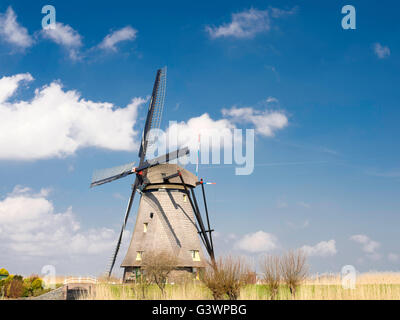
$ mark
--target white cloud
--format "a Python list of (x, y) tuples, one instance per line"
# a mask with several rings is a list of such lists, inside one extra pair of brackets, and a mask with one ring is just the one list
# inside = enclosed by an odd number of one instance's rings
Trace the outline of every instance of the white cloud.
[(177, 141), (171, 141), (169, 146), (173, 149), (175, 145), (182, 146), (188, 146), (193, 150), (197, 150), (198, 144), (198, 137), (200, 133), (202, 143), (216, 136), (219, 137), (228, 137), (232, 141), (232, 135), (230, 129), (235, 128), (234, 124), (226, 119), (214, 120), (206, 113), (200, 116), (192, 118), (185, 122), (175, 122), (170, 125), (166, 131), (166, 135), (172, 137), (177, 137)]
[(25, 160), (67, 156), (73, 154), (79, 149), (87, 147), (95, 147), (113, 150), (131, 151), (138, 147), (138, 141), (135, 140), (137, 133), (133, 128), (136, 122), (138, 109), (140, 105), (144, 103), (146, 99), (134, 98), (126, 108), (117, 108), (113, 104), (105, 102), (95, 102), (81, 98), (80, 94), (74, 90), (64, 91), (60, 82), (55, 82), (36, 90), (33, 98), (29, 101), (23, 101), (9, 102), (8, 100), (17, 89), (20, 82), (32, 80), (32, 76), (28, 74), (20, 74), (12, 77), (4, 77), (0, 79), (0, 159), (18, 159)]
[(49, 189), (42, 189), (39, 193), (35, 193), (29, 188), (18, 186), (0, 202), (0, 248), (3, 253), (7, 251), (12, 252), (13, 256), (35, 257), (39, 256), (44, 257), (57, 257), (62, 256), (66, 257), (74, 255), (96, 255), (103, 252), (111, 252), (116, 236), (114, 230), (106, 228), (90, 229), (86, 231), (82, 231), (79, 223), (72, 212), (72, 208), (68, 208), (65, 212), (56, 212), (52, 202), (46, 198), (49, 194)]
[(350, 239), (358, 243), (364, 244), (369, 242), (369, 238), (366, 235), (360, 234), (356, 235), (354, 235), (350, 237)]
[[(157, 146), (168, 147), (170, 151), (175, 150), (177, 146), (181, 147), (186, 146), (191, 150), (190, 157), (192, 161), (197, 161), (197, 152), (199, 145), (199, 136), (200, 134), (201, 157), (203, 163), (208, 163), (210, 156), (210, 151), (212, 151), (212, 159), (216, 164), (220, 159), (220, 153), (215, 151), (224, 150), (224, 162), (232, 153), (232, 145), (237, 142), (233, 129), (236, 129), (239, 123), (250, 123), (256, 127), (255, 132), (263, 136), (273, 136), (277, 130), (284, 128), (287, 124), (287, 119), (284, 114), (279, 112), (259, 111), (249, 108), (237, 108), (235, 107), (229, 110), (223, 108), (222, 113), (223, 117), (220, 119), (212, 119), (208, 113), (192, 118), (187, 121), (177, 122), (171, 122), (164, 135), (158, 136), (158, 144), (154, 144), (148, 150), (148, 155), (152, 157)], [(252, 125), (249, 129), (254, 127)]]
[(107, 50), (117, 51), (117, 49), (116, 45), (120, 42), (129, 40), (133, 40), (136, 38), (137, 30), (131, 27), (131, 26), (127, 26), (119, 30), (113, 32), (105, 37), (101, 43), (99, 44), (99, 48)]
[(350, 239), (362, 245), (362, 249), (366, 254), (367, 257), (373, 260), (378, 260), (382, 257), (381, 256), (377, 251), (377, 250), (380, 246), (379, 242), (374, 241), (367, 236), (362, 234), (357, 234), (359, 235), (354, 235), (350, 237)]
[(279, 9), (273, 8), (265, 10), (260, 10), (252, 8), (238, 13), (233, 13), (231, 22), (223, 24), (217, 27), (213, 26), (206, 26), (206, 30), (209, 34), (211, 38), (227, 37), (246, 38), (250, 38), (261, 32), (268, 32), (271, 28), (271, 19), (277, 18), (294, 13), (294, 9), (287, 11)]
[(223, 116), (230, 117), (233, 122), (240, 123), (250, 123), (254, 125), (256, 133), (260, 134), (264, 136), (274, 136), (275, 131), (285, 128), (288, 124), (288, 119), (284, 113), (277, 111), (273, 111), (267, 110), (261, 111), (250, 107), (242, 108), (238, 108), (234, 106), (230, 109), (222, 109)]
[(4, 14), (0, 14), (0, 38), (4, 41), (8, 43), (21, 49), (25, 49), (33, 45), (33, 40), (26, 29), (17, 22), (17, 17), (15, 13), (11, 7), (9, 7)]
[(393, 253), (389, 253), (388, 256), (388, 260), (392, 262), (396, 262), (400, 260), (400, 255)]
[(363, 250), (368, 253), (374, 253), (375, 251), (380, 245), (378, 242), (374, 241), (370, 240), (372, 241), (370, 241), (366, 244), (364, 245)]
[(28, 73), (24, 73), (26, 74), (19, 74), (9, 77), (4, 77), (0, 79), (0, 104), (5, 101), (9, 98), (15, 93), (18, 88), (19, 84), (23, 81), (27, 81), (28, 82), (33, 80), (33, 77)]
[(376, 56), (380, 59), (383, 59), (389, 57), (391, 53), (390, 48), (386, 46), (384, 46), (379, 43), (375, 43), (374, 46), (374, 52)]
[(322, 241), (313, 246), (305, 245), (301, 248), (307, 255), (312, 256), (322, 256), (322, 257), (335, 255), (337, 253), (335, 240), (331, 239), (333, 240), (326, 241)]
[[(132, 151), (138, 147), (137, 132), (133, 128), (136, 123), (139, 106), (147, 100), (140, 98), (134, 98), (126, 108), (117, 108), (113, 104), (105, 102), (95, 102), (83, 99), (76, 90), (64, 91), (60, 82), (56, 81), (35, 90), (35, 96), (30, 101), (9, 101), (23, 82), (33, 81), (33, 77), (29, 73), (0, 78), (0, 159), (37, 159), (55, 157), (63, 157), (74, 154), (78, 149), (89, 147), (96, 147), (114, 150)], [(288, 123), (287, 117), (281, 112), (264, 110), (259, 111), (249, 107), (245, 108), (234, 107), (228, 110), (222, 109), (223, 118), (214, 120), (206, 113), (198, 117), (192, 118), (185, 122), (176, 122), (171, 124), (166, 132), (166, 137), (177, 137), (176, 141), (169, 140), (169, 146), (172, 150), (177, 146), (188, 146), (193, 150), (197, 150), (199, 133), (203, 143), (217, 139), (232, 141), (232, 131), (238, 123), (250, 123), (254, 126), (257, 133), (263, 136), (273, 136), (277, 130), (283, 129)], [(224, 143), (211, 143), (213, 149), (222, 147)]]
[(279, 102), (277, 98), (273, 97), (272, 98), (271, 96), (267, 98), (266, 101), (267, 104), (276, 103), (278, 103)]
[(79, 59), (79, 50), (82, 45), (82, 38), (80, 34), (70, 26), (62, 23), (57, 22), (55, 28), (51, 28), (43, 29), (42, 32), (43, 37), (51, 40), (61, 46), (65, 48), (68, 52), (71, 59), (75, 60)]
[(226, 238), (228, 241), (229, 241), (233, 240), (237, 238), (237, 235), (233, 233), (229, 233)]
[(260, 252), (267, 252), (272, 250), (277, 247), (277, 238), (273, 235), (269, 233), (263, 231), (259, 231), (254, 233), (246, 235), (235, 243), (235, 248), (253, 253)]
[(380, 246), (380, 243), (377, 242), (372, 240), (367, 236), (362, 234), (357, 234), (359, 235), (354, 235), (350, 237), (350, 239), (358, 243), (363, 245), (363, 247), (362, 248), (365, 253), (369, 253), (372, 254), (376, 252), (376, 248), (377, 250)]

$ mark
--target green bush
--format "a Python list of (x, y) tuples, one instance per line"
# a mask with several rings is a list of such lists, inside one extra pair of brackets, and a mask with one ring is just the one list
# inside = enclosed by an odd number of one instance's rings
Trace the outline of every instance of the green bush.
[(24, 297), (35, 296), (39, 295), (44, 292), (43, 291), (43, 282), (37, 275), (33, 275), (28, 278), (24, 279), (24, 291), (23, 295)]
[(13, 275), (9, 275), (6, 279), (4, 279), (0, 282), (1, 294), (3, 296), (7, 296), (7, 291), (11, 282), (12, 281), (14, 276)]
[(0, 271), (0, 276), (9, 276), (9, 272), (4, 268), (1, 268)]
[(0, 280), (0, 297), (15, 298), (37, 296), (43, 294), (49, 291), (44, 289), (44, 283), (42, 279), (40, 279), (38, 275), (33, 275), (25, 279), (19, 275), (8, 275), (8, 277), (4, 279)]

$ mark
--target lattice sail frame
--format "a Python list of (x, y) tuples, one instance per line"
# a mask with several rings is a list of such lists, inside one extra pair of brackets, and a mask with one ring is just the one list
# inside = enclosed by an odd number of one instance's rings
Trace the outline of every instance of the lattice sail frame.
[[(150, 124), (150, 129), (146, 138), (147, 140), (147, 148), (148, 148), (154, 145), (156, 141), (156, 136), (151, 135), (151, 129), (160, 129), (161, 124), (164, 105), (165, 101), (166, 89), (167, 67), (161, 69), (159, 81), (157, 88), (157, 92), (155, 96), (156, 97), (154, 103), (153, 111), (152, 120)], [(154, 101), (150, 100), (150, 107), (153, 102)]]
[(113, 181), (121, 178), (132, 173), (132, 168), (134, 168), (135, 162), (130, 163), (110, 168), (95, 170), (93, 173), (92, 178), (92, 182), (91, 187)]
[(153, 116), (151, 124), (151, 129), (159, 129), (161, 124), (163, 110), (164, 106), (166, 91), (166, 89), (167, 67), (161, 68), (160, 81), (157, 92), (156, 100), (154, 105), (154, 109)]

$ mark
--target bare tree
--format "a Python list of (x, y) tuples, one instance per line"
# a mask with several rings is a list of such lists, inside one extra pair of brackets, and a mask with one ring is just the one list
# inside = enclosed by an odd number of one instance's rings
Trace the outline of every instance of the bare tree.
[(219, 278), (219, 274), (217, 265), (216, 264), (208, 263), (208, 264), (203, 272), (202, 271), (200, 275), (202, 281), (205, 285), (211, 292), (214, 300), (222, 300), (224, 297), (224, 293), (225, 295), (224, 289)]
[(142, 273), (136, 283), (134, 287), (136, 293), (139, 292), (140, 292), (141, 299), (146, 299), (147, 294), (149, 287), (151, 283), (151, 280), (146, 274)]
[(280, 265), (281, 267), (282, 277), (285, 282), (289, 288), (293, 299), (295, 298), (296, 294), (296, 290), (301, 283), (305, 280), (308, 274), (308, 266), (306, 265), (306, 261), (307, 255), (300, 249), (294, 251), (290, 251), (283, 255)]
[(269, 256), (264, 257), (260, 263), (260, 268), (263, 275), (263, 280), (265, 284), (267, 284), (270, 290), (270, 296), (271, 300), (277, 299), (276, 298), (281, 280), (281, 258), (278, 256), (269, 255)]
[(243, 259), (239, 258), (227, 257), (223, 258), (221, 257), (214, 263), (216, 264), (209, 263), (202, 275), (202, 281), (211, 291), (214, 299), (217, 300), (223, 299), (226, 295), (229, 300), (237, 300), (240, 294), (240, 291), (243, 286), (247, 284), (246, 280), (249, 279), (250, 269)]
[(147, 252), (143, 254), (142, 268), (145, 275), (145, 279), (150, 281), (154, 283), (158, 286), (161, 292), (163, 296), (165, 291), (165, 286), (167, 282), (168, 277), (172, 270), (176, 268), (177, 264), (177, 260), (175, 256), (170, 254), (166, 252)]

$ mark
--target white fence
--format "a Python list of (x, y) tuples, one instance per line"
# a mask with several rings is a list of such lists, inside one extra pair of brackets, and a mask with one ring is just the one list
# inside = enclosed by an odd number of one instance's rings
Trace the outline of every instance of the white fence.
[(67, 278), (64, 280), (64, 284), (71, 284), (80, 283), (93, 284), (97, 284), (98, 282), (97, 278), (96, 277), (92, 277), (88, 276), (90, 277), (71, 277)]

